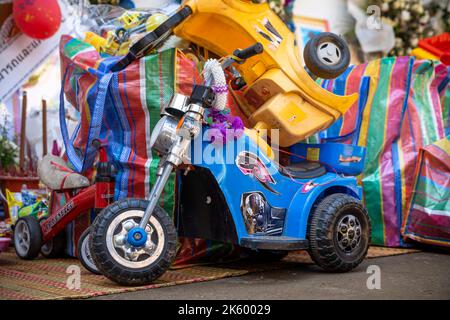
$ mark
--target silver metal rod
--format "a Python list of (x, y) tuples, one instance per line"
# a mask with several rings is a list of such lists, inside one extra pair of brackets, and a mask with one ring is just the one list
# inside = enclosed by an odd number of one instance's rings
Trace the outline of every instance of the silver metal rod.
[(168, 179), (169, 178), (173, 168), (173, 164), (166, 162), (164, 166), (162, 174), (158, 176), (148, 198), (149, 203), (146, 209), (143, 217), (139, 225), (140, 228), (145, 229), (157, 204), (163, 190)]

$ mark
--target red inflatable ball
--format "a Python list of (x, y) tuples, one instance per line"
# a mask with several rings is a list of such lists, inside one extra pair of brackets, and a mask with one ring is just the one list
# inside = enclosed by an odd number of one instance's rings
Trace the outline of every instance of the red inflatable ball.
[(13, 16), (16, 24), (21, 31), (30, 37), (37, 39), (47, 39), (54, 35), (59, 29), (61, 22), (61, 11), (57, 0), (14, 0), (13, 5)]

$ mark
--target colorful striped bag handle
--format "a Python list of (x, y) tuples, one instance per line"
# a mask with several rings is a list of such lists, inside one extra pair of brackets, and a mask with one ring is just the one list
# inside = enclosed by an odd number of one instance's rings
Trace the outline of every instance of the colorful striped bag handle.
[(61, 131), (68, 159), (73, 166), (76, 172), (81, 173), (92, 167), (94, 163), (97, 151), (97, 150), (92, 144), (93, 141), (99, 138), (102, 126), (102, 121), (106, 99), (106, 96), (114, 73), (109, 72), (104, 74), (98, 81), (98, 87), (97, 96), (89, 125), (88, 138), (83, 155), (79, 155), (76, 151), (73, 145), (74, 138), (78, 131), (78, 127), (70, 139), (69, 136), (65, 116), (64, 93), (64, 85), (67, 75), (70, 66), (67, 67), (63, 77), (60, 95), (60, 103), (59, 114)]

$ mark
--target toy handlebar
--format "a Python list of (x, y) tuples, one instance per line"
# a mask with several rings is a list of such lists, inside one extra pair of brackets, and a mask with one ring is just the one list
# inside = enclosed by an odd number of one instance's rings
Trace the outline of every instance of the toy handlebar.
[(263, 52), (263, 45), (260, 43), (258, 42), (253, 45), (247, 48), (240, 50), (241, 49), (237, 49), (233, 52), (233, 56), (234, 55), (240, 59), (242, 59), (244, 60), (249, 58), (255, 55), (259, 54)]
[(143, 56), (146, 51), (150, 51), (152, 50), (173, 31), (173, 29), (177, 26), (193, 13), (190, 7), (186, 6), (173, 15), (154, 30), (146, 35), (131, 46), (128, 54), (118, 61), (111, 69), (112, 72), (116, 72), (121, 70), (128, 66), (132, 62), (137, 59)]

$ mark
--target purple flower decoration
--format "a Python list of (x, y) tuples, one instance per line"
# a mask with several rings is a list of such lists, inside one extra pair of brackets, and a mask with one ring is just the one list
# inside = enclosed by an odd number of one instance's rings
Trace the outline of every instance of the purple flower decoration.
[(230, 115), (228, 110), (219, 111), (215, 110), (210, 110), (207, 122), (210, 124), (209, 133), (210, 138), (212, 143), (217, 144), (223, 144), (231, 140), (239, 138), (243, 134), (244, 126), (243, 122), (240, 117)]

